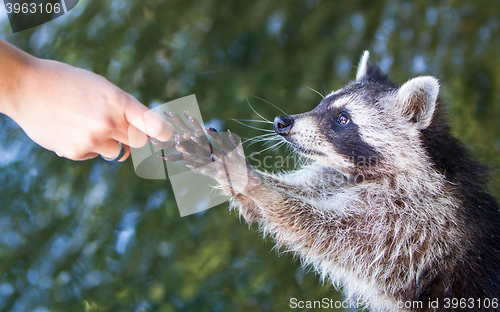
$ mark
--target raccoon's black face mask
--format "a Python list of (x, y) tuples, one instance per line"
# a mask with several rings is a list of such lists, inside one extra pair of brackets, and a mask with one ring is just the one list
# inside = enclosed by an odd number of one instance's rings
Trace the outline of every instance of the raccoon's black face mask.
[(348, 107), (331, 105), (337, 99), (342, 95), (336, 94), (324, 100), (323, 102), (310, 112), (298, 115), (284, 116), (276, 117), (274, 121), (274, 128), (276, 133), (281, 136), (293, 146), (295, 150), (304, 155), (326, 164), (342, 171), (351, 171), (355, 168), (375, 166), (379, 158), (377, 151), (363, 140), (359, 131), (359, 127), (351, 117), (351, 113)]

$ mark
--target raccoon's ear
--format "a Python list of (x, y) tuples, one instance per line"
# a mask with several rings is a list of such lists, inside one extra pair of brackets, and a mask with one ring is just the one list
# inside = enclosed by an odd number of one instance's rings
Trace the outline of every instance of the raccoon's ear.
[(401, 86), (397, 93), (398, 108), (404, 117), (418, 125), (420, 129), (426, 129), (430, 124), (435, 110), (439, 92), (439, 83), (437, 79), (431, 76), (422, 76), (411, 79)]
[(367, 76), (368, 71), (368, 67), (369, 51), (365, 50), (362, 56), (358, 65), (358, 68), (356, 76), (356, 80), (360, 80), (364, 77)]

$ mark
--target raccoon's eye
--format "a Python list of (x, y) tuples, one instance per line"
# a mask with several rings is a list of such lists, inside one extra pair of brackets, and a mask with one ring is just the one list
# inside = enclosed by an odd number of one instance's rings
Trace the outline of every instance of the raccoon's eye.
[(340, 125), (344, 126), (347, 125), (350, 121), (349, 117), (344, 113), (340, 113), (337, 117), (336, 122)]

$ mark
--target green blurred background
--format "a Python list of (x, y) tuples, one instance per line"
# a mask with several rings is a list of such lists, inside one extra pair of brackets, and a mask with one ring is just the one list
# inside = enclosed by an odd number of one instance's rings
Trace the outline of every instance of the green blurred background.
[[(355, 76), (355, 66), (364, 49), (371, 50), (371, 60), (379, 63), (395, 82), (401, 83), (417, 75), (434, 75), (441, 81), (441, 96), (449, 105), (449, 117), (454, 132), (479, 158), (494, 170), (490, 191), (500, 198), (500, 32), (500, 7), (497, 1), (398, 2), (394, 1), (240, 1), (216, 0), (180, 1), (162, 0), (128, 1), (82, 1), (69, 13), (37, 28), (12, 34), (4, 9), (0, 13), (1, 37), (35, 56), (58, 60), (96, 72), (135, 96), (146, 105), (154, 106), (191, 94), (196, 95), (204, 119), (247, 138), (264, 133), (235, 123), (229, 118), (258, 119), (246, 101), (269, 120), (280, 114), (278, 110), (253, 95), (275, 104), (290, 114), (311, 110), (322, 98), (309, 87), (324, 94), (342, 86)], [(181, 218), (168, 180), (144, 180), (136, 176), (130, 159), (123, 164), (107, 163), (100, 158), (83, 162), (68, 161), (38, 147), (6, 115), (0, 118), (0, 311), (290, 311), (289, 298), (304, 300), (343, 300), (343, 296), (288, 254), (278, 255), (271, 240), (262, 238), (255, 226), (252, 230), (223, 204), (202, 213)], [(257, 156), (286, 155), (284, 148)], [(254, 144), (247, 151), (247, 155), (269, 145)]]

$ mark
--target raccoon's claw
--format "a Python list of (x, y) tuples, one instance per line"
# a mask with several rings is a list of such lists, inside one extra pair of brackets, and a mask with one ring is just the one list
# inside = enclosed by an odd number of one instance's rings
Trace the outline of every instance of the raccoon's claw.
[(216, 129), (212, 128), (208, 128), (210, 129), (206, 129), (207, 133), (220, 145), (221, 149), (221, 150), (225, 150), (229, 151), (235, 148), (229, 147), (224, 141), (221, 136)]
[(182, 153), (174, 153), (176, 154), (164, 155), (159, 155), (159, 157), (162, 157), (165, 161), (170, 162), (185, 161), (197, 167), (202, 167), (206, 165), (210, 160), (207, 161), (207, 158), (198, 156), (190, 155)]
[(182, 131), (186, 132), (190, 132), (192, 131), (189, 127), (182, 119), (179, 115), (173, 112), (164, 112), (165, 116), (169, 117), (173, 123), (177, 125)]
[(193, 136), (192, 135), (191, 140), (192, 140), (199, 145), (202, 145), (203, 143), (202, 141), (199, 137)]
[(227, 130), (228, 132), (228, 136), (230, 141), (233, 146), (234, 147), (238, 147), (236, 146), (240, 145), (237, 141), (237, 140), (229, 129)]
[(191, 116), (188, 115), (187, 112), (184, 112), (184, 114), (187, 119), (196, 131), (197, 131), (201, 133), (205, 132), (203, 130), (203, 129), (196, 119)]
[(180, 153), (174, 153), (176, 154), (164, 155), (160, 155), (157, 157), (162, 157), (165, 161), (170, 162), (174, 162), (184, 160), (184, 156)]
[(231, 142), (232, 146), (232, 150), (235, 150), (240, 156), (244, 157), (244, 153), (242, 144), (241, 144), (229, 129), (228, 128), (228, 133), (229, 141)]
[(154, 145), (157, 147), (162, 148), (175, 148), (174, 143), (175, 142), (168, 141), (164, 142), (153, 138), (150, 138), (149, 141)]

